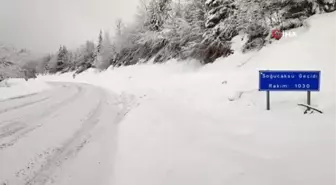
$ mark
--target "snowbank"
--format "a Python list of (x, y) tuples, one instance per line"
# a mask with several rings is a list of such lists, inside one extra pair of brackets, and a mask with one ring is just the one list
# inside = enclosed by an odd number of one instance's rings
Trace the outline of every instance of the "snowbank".
[[(203, 67), (194, 62), (183, 62), (171, 61), (165, 64), (144, 64), (110, 69), (102, 73), (86, 72), (73, 79), (71, 74), (38, 77), (43, 80), (48, 80), (82, 82), (102, 86), (120, 94), (133, 94), (137, 101), (119, 126), (118, 135), (118, 147), (114, 173), (111, 181), (117, 185), (163, 185), (167, 184), (182, 185), (217, 185), (221, 184), (244, 185), (298, 185), (335, 184), (334, 176), (335, 172), (335, 73), (335, 23), (336, 12), (310, 17), (308, 26), (295, 29), (297, 37), (278, 41), (264, 48), (260, 51), (243, 55), (238, 52), (229, 57)], [(322, 70), (321, 91), (312, 95), (312, 104), (325, 112), (321, 115), (317, 114), (303, 115), (304, 108), (297, 107), (297, 103), (305, 103), (306, 93), (294, 92), (271, 93), (271, 111), (265, 111), (265, 94), (258, 91), (258, 73), (259, 69), (277, 69)]]
[(27, 81), (23, 79), (9, 79), (4, 81), (0, 82), (0, 101), (3, 100), (11, 98), (33, 94), (49, 89), (50, 87), (48, 84), (43, 81), (31, 79)]

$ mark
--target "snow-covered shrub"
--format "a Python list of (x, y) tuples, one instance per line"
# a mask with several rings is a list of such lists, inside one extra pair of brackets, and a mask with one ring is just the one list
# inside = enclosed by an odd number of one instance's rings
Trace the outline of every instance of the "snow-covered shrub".
[(233, 0), (210, 0), (206, 2), (206, 5), (208, 10), (207, 15), (207, 19), (205, 23), (206, 27), (208, 28), (212, 28), (216, 26), (220, 21), (227, 18), (233, 14), (236, 9), (235, 5)]
[(131, 65), (136, 63), (141, 59), (149, 60), (149, 59), (153, 57), (166, 45), (168, 41), (166, 39), (162, 38), (153, 38), (148, 40), (142, 41), (139, 43), (133, 45), (133, 46), (126, 48), (124, 48), (118, 53), (117, 58), (118, 61), (116, 65)]
[(288, 19), (283, 22), (282, 23), (280, 26), (280, 30), (287, 30), (303, 26), (303, 20), (299, 19)]
[(314, 15), (313, 7), (313, 3), (308, 1), (309, 0), (300, 0), (298, 1), (287, 1), (283, 2), (280, 6), (282, 6), (281, 11), (281, 16), (283, 20), (299, 18), (305, 18), (311, 16), (313, 13)]
[(261, 49), (265, 42), (265, 38), (269, 35), (269, 29), (261, 25), (255, 24), (248, 26), (247, 30), (246, 28), (247, 37), (248, 35), (248, 40), (245, 44), (242, 49), (243, 52), (245, 52), (256, 49)]
[(308, 2), (310, 2), (312, 7), (312, 11), (315, 13), (319, 13), (330, 12), (335, 11), (336, 7), (336, 1), (334, 0), (311, 0)]
[(191, 57), (200, 61), (204, 64), (210, 63), (214, 62), (217, 58), (221, 57), (225, 57), (231, 54), (233, 54), (233, 52), (231, 49), (231, 43), (229, 42), (222, 41), (218, 38), (214, 39), (210, 37), (206, 39), (205, 39), (200, 43), (195, 45), (195, 47), (191, 54)]

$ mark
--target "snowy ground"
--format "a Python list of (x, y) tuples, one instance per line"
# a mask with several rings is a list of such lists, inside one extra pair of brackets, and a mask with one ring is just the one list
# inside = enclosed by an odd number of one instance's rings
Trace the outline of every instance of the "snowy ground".
[[(130, 110), (118, 127), (117, 150), (114, 167), (110, 177), (115, 185), (223, 185), (335, 185), (335, 163), (335, 53), (335, 24), (336, 12), (310, 18), (307, 26), (294, 30), (298, 37), (279, 40), (258, 52), (243, 55), (238, 52), (232, 56), (202, 67), (195, 62), (178, 62), (174, 61), (164, 64), (144, 64), (111, 69), (101, 73), (86, 72), (73, 79), (71, 74), (39, 77), (38, 81), (61, 81), (82, 82), (101, 86), (121, 95), (127, 95)], [(297, 107), (297, 103), (305, 103), (306, 94), (298, 92), (271, 93), (271, 111), (265, 111), (265, 93), (258, 91), (258, 73), (259, 69), (277, 69), (322, 70), (321, 92), (312, 93), (312, 105), (322, 110), (324, 114), (303, 115), (304, 108)]]
[(118, 97), (114, 97), (113, 94), (108, 93), (103, 89), (84, 84), (62, 83), (51, 83), (52, 88), (50, 90), (41, 92), (36, 94), (19, 97), (0, 102), (0, 185), (44, 185), (48, 184), (69, 185), (80, 185), (109, 184), (109, 172), (111, 171), (113, 155), (115, 157), (116, 126), (123, 116), (122, 104), (118, 103)]
[(2, 100), (23, 96), (34, 94), (45, 90), (47, 90), (51, 87), (48, 84), (42, 81), (31, 79), (30, 78), (27, 82), (23, 79), (8, 79), (1, 82), (0, 83), (0, 101)]

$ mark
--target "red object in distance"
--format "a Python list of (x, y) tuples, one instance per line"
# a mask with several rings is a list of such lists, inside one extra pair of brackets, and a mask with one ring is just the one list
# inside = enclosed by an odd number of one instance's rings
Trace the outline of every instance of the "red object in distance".
[(281, 39), (283, 34), (282, 33), (280, 30), (276, 29), (277, 30), (272, 30), (272, 37), (278, 40), (280, 40)]

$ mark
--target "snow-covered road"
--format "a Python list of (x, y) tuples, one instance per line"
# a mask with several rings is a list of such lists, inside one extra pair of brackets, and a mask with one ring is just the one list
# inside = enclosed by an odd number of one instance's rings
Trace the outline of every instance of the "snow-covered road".
[(101, 88), (83, 84), (67, 83), (52, 83), (53, 88), (44, 92), (13, 98), (0, 102), (0, 185), (7, 185), (32, 184), (37, 185), (54, 183), (59, 185), (74, 184), (88, 185), (97, 184), (109, 184), (108, 177), (112, 169), (116, 146), (116, 126), (122, 117), (121, 105), (115, 97)]

